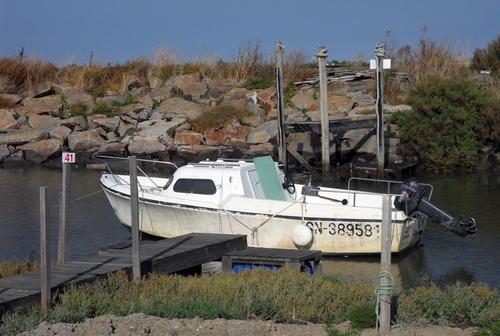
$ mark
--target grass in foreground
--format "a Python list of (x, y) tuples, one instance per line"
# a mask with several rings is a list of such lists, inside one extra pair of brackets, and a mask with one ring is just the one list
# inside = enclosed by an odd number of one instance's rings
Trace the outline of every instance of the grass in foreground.
[[(285, 270), (280, 272), (262, 271), (244, 272), (240, 275), (222, 274), (212, 277), (192, 277), (153, 275), (137, 283), (128, 280), (126, 274), (118, 273), (95, 283), (71, 288), (54, 298), (48, 316), (43, 317), (38, 309), (3, 314), (0, 326), (0, 335), (12, 335), (35, 328), (40, 321), (74, 323), (105, 314), (121, 316), (138, 313), (169, 318), (186, 318), (199, 317), (205, 319), (225, 318), (230, 319), (242, 319), (255, 318), (285, 322), (304, 321), (331, 324), (350, 320), (355, 328), (371, 327), (375, 324), (374, 311), (375, 298), (373, 288), (361, 283), (349, 283), (327, 276), (312, 276)], [(458, 324), (484, 326), (485, 333), (490, 331), (491, 322), (500, 320), (500, 294), (485, 285), (465, 285), (458, 284), (442, 289), (432, 285), (409, 290), (400, 295), (398, 306), (398, 318), (400, 323)]]

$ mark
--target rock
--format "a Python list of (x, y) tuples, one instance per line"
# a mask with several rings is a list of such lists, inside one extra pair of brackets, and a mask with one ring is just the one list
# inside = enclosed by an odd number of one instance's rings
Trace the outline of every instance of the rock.
[(11, 110), (5, 109), (0, 109), (0, 129), (15, 129), (19, 128), (19, 125), (13, 115)]
[(351, 92), (346, 95), (351, 99), (352, 103), (353, 101), (353, 106), (356, 107), (361, 107), (372, 106), (372, 108), (375, 104), (375, 99), (371, 94), (355, 91), (356, 92)]
[(111, 106), (114, 104), (118, 103), (119, 104), (123, 103), (125, 100), (126, 99), (122, 96), (112, 95), (111, 96), (107, 96), (101, 97), (96, 98), (96, 104), (105, 104)]
[(100, 127), (96, 127), (94, 130), (95, 132), (103, 138), (106, 138), (107, 134), (106, 130)]
[(5, 159), (9, 157), (11, 153), (10, 152), (8, 146), (9, 145), (0, 145), (0, 163)]
[(252, 92), (246, 88), (236, 87), (234, 88), (233, 88), (228, 92), (224, 95), (224, 100), (235, 100), (244, 99), (245, 101), (248, 99), (248, 95)]
[(285, 118), (287, 121), (298, 122), (302, 121), (306, 121), (308, 120), (308, 116), (302, 111), (292, 108), (289, 107), (285, 109)]
[(248, 134), (246, 141), (249, 144), (259, 144), (269, 142), (269, 140), (277, 136), (278, 130), (278, 125), (276, 120), (271, 120), (265, 122), (254, 129)]
[[(335, 94), (329, 94), (328, 97), (328, 111), (330, 115), (341, 114), (347, 115), (350, 110), (351, 110), (353, 106), (353, 102), (348, 96)], [(320, 109), (318, 104), (318, 110)]]
[(357, 153), (368, 153), (372, 154), (376, 152), (376, 136), (372, 129), (369, 128), (365, 129), (359, 129), (349, 130), (344, 133), (343, 138), (348, 138), (342, 142), (341, 149), (343, 151), (349, 151), (353, 149), (358, 146), (360, 141), (364, 141), (362, 145), (357, 149)]
[(226, 94), (237, 85), (233, 83), (224, 83), (219, 80), (214, 80), (212, 81), (208, 81), (209, 85), (209, 89), (208, 93), (211, 98), (216, 99), (222, 98)]
[(62, 104), (62, 99), (60, 95), (55, 95), (51, 96), (48, 96), (40, 98), (26, 98), (21, 101), (21, 103), (25, 108), (25, 113), (33, 113), (37, 114), (46, 113), (56, 114), (57, 115)]
[(50, 136), (50, 138), (55, 139), (63, 140), (63, 141), (68, 137), (71, 132), (71, 129), (65, 126), (57, 126), (49, 130)]
[(147, 106), (141, 103), (134, 103), (132, 104), (127, 105), (123, 107), (122, 108), (122, 113), (123, 115), (127, 115), (132, 118), (135, 119), (137, 119), (137, 115)]
[(318, 106), (319, 102), (319, 93), (317, 89), (301, 89), (298, 93), (293, 96), (290, 100), (294, 107), (295, 107), (302, 110), (304, 109), (308, 110), (312, 109), (313, 103), (315, 107)]
[(412, 107), (411, 106), (402, 104), (398, 105), (392, 105), (384, 104), (383, 111), (384, 109), (384, 113), (391, 114), (389, 113), (399, 112), (407, 112), (412, 111)]
[(218, 130), (212, 128), (208, 129), (205, 133), (205, 139), (207, 145), (234, 145), (245, 146), (245, 140), (250, 132), (251, 128), (247, 126), (240, 126), (238, 127), (228, 127)]
[(158, 138), (162, 137), (163, 138), (169, 134), (173, 133), (173, 130), (179, 125), (177, 122), (155, 121), (151, 120), (149, 121), (145, 121), (138, 124), (137, 129), (137, 135), (144, 136), (154, 136)]
[(177, 131), (175, 134), (174, 143), (177, 145), (199, 145), (203, 143), (203, 138), (202, 134), (192, 131)]
[(118, 136), (114, 133), (116, 132), (108, 132), (105, 137), (107, 139), (106, 143), (117, 142), (119, 142), (121, 139), (122, 138)]
[(108, 155), (115, 155), (119, 156), (123, 155), (127, 152), (127, 148), (126, 144), (119, 142), (111, 142), (103, 144), (99, 147), (98, 152), (99, 154)]
[(130, 123), (124, 122), (120, 122), (118, 129), (118, 134), (123, 138), (128, 135), (132, 135), (136, 129), (135, 125)]
[(120, 117), (116, 116), (114, 117), (109, 117), (97, 118), (92, 120), (95, 124), (108, 130), (109, 131), (113, 132), (117, 130), (120, 122)]
[(21, 102), (22, 98), (21, 96), (13, 94), (0, 94), (0, 101), (7, 107), (11, 107)]
[(171, 98), (172, 94), (171, 93), (173, 86), (163, 86), (165, 87), (161, 87), (154, 89), (151, 90), (151, 95), (152, 99), (157, 101), (160, 102), (169, 98)]
[(35, 92), (32, 96), (32, 98), (40, 98), (55, 94), (55, 92), (52, 83), (47, 82), (43, 82), (41, 83), (37, 83), (33, 89), (33, 92)]
[(76, 116), (74, 117), (73, 117), (62, 119), (60, 124), (63, 126), (70, 127), (68, 128), (74, 129), (77, 127), (81, 130), (83, 130), (87, 128), (87, 122), (84, 116)]
[(166, 151), (166, 146), (155, 136), (133, 136), (130, 140), (128, 144), (128, 148), (129, 154), (134, 155), (134, 154), (138, 155), (153, 154)]
[(19, 145), (24, 144), (30, 142), (41, 140), (48, 136), (47, 132), (42, 130), (21, 129), (9, 131), (5, 133), (0, 133), (0, 145), (6, 144), (9, 145)]
[(101, 147), (100, 146), (104, 144), (104, 140), (102, 138), (97, 132), (93, 130), (88, 131), (74, 132), (68, 136), (68, 146), (71, 151), (94, 151)]
[(122, 93), (126, 93), (130, 90), (144, 86), (144, 84), (137, 75), (131, 74), (124, 74), (123, 77), (121, 87), (121, 91)]
[(28, 120), (26, 116), (19, 116), (16, 121), (17, 123), (20, 127), (24, 125), (29, 127)]
[(204, 112), (204, 108), (198, 104), (191, 102), (185, 100), (179, 97), (175, 97), (166, 100), (161, 103), (155, 111), (162, 114), (166, 118), (172, 118), (173, 116), (184, 115), (190, 120), (196, 119), (198, 117)]
[(354, 117), (357, 115), (367, 115), (374, 114), (376, 113), (375, 108), (375, 106), (362, 106), (360, 107), (356, 107), (349, 112), (349, 117)]
[(86, 106), (88, 111), (91, 111), (95, 107), (94, 98), (89, 94), (81, 92), (76, 91), (65, 96), (67, 102), (70, 106), (73, 105), (82, 104)]
[(275, 107), (276, 92), (276, 88), (274, 87), (269, 87), (269, 88), (257, 90), (257, 102), (262, 105), (265, 109), (269, 110)]
[(187, 74), (174, 77), (173, 82), (175, 87), (176, 87), (182, 91), (183, 95), (189, 97), (193, 99), (198, 99), (202, 96), (206, 94), (208, 90), (207, 84), (201, 81), (202, 77), (198, 72), (193, 74)]
[(249, 157), (255, 157), (267, 155), (272, 155), (274, 150), (274, 146), (270, 143), (261, 143), (263, 144), (258, 144), (249, 146), (248, 151), (247, 149), (246, 156)]
[(137, 118), (138, 121), (143, 121), (151, 119), (152, 113), (153, 113), (152, 106), (148, 106), (138, 113)]
[(339, 324), (335, 326), (335, 328), (338, 332), (338, 333), (342, 335), (350, 333), (352, 330), (352, 324), (350, 321), (346, 321), (344, 322)]
[(28, 122), (31, 127), (37, 129), (50, 129), (61, 125), (61, 119), (47, 115), (41, 115), (33, 113), (29, 113), (27, 117), (28, 117)]
[(58, 154), (61, 153), (62, 147), (62, 142), (57, 139), (46, 139), (24, 145), (19, 148), (24, 152), (24, 156), (26, 160), (39, 164), (44, 162)]

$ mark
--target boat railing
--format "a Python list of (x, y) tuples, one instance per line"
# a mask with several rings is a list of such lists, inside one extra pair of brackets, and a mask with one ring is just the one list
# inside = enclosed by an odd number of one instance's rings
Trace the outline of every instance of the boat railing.
[[(105, 160), (117, 160), (128, 161), (128, 157), (122, 157), (102, 155), (94, 154), (91, 158), (98, 160), (103, 161), (105, 165), (107, 171), (116, 179), (119, 184), (129, 185), (130, 183), (126, 181), (112, 171), (107, 161)], [(137, 159), (137, 162), (143, 162), (157, 164), (161, 164), (171, 166), (178, 170), (178, 166), (171, 162), (165, 161), (146, 159)], [(137, 166), (137, 170), (153, 184), (156, 188), (160, 188), (163, 186), (158, 186), (155, 182), (144, 170)]]
[[(380, 183), (387, 184), (387, 194), (391, 194), (391, 187), (394, 185), (400, 185), (404, 182), (402, 181), (395, 180), (379, 179), (368, 178), (358, 177), (351, 177), (348, 181), (348, 189), (349, 191), (353, 191), (352, 186), (352, 182), (355, 181), (361, 181), (380, 184)], [(428, 189), (428, 199), (431, 200), (432, 195), (433, 191), (433, 187), (431, 184), (425, 183), (418, 183), (420, 184)]]

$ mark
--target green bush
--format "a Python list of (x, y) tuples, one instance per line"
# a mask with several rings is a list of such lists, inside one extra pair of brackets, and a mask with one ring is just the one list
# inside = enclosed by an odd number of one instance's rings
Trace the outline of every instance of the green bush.
[(494, 103), (487, 91), (466, 80), (458, 79), (449, 80), (429, 75), (419, 82), (410, 92), (408, 100), (414, 111), (409, 112), (395, 113), (390, 120), (401, 127), (401, 142), (405, 151), (419, 156), (425, 166), (436, 168), (471, 167), (477, 163), (481, 146), (490, 141), (494, 141), (494, 124), (490, 119), (499, 113), (494, 110)]
[(419, 287), (407, 290), (400, 295), (398, 301), (398, 309), (397, 313), (398, 319), (401, 323), (451, 324), (483, 325), (487, 325), (493, 321), (498, 321), (500, 318), (500, 297), (499, 293), (482, 284), (465, 285), (461, 283), (457, 283), (443, 289), (433, 285), (425, 287)]
[(480, 328), (473, 333), (473, 336), (496, 336), (500, 335), (500, 321), (498, 321), (485, 326), (484, 326)]
[(361, 329), (375, 327), (376, 318), (375, 309), (375, 305), (362, 304), (364, 305), (355, 305), (350, 308), (348, 312), (348, 318), (351, 322), (353, 327), (357, 329)]

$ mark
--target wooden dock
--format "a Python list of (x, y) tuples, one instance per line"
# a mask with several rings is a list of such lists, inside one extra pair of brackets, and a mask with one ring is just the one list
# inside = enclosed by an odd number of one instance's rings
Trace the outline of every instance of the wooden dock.
[[(208, 234), (193, 233), (172, 238), (155, 241), (142, 241), (140, 245), (140, 258), (142, 274), (156, 272), (169, 274), (184, 271), (210, 261), (219, 260), (228, 252), (245, 249), (247, 245), (247, 237), (242, 235)], [(70, 261), (60, 265), (52, 265), (50, 272), (50, 285), (52, 292), (59, 291), (73, 284), (77, 285), (92, 282), (109, 274), (120, 271), (125, 271), (130, 275), (132, 271), (132, 250), (131, 243), (123, 243), (99, 250), (98, 254), (81, 258), (76, 261)], [(0, 279), (0, 313), (22, 306), (40, 303), (40, 272), (29, 272), (6, 278)]]

